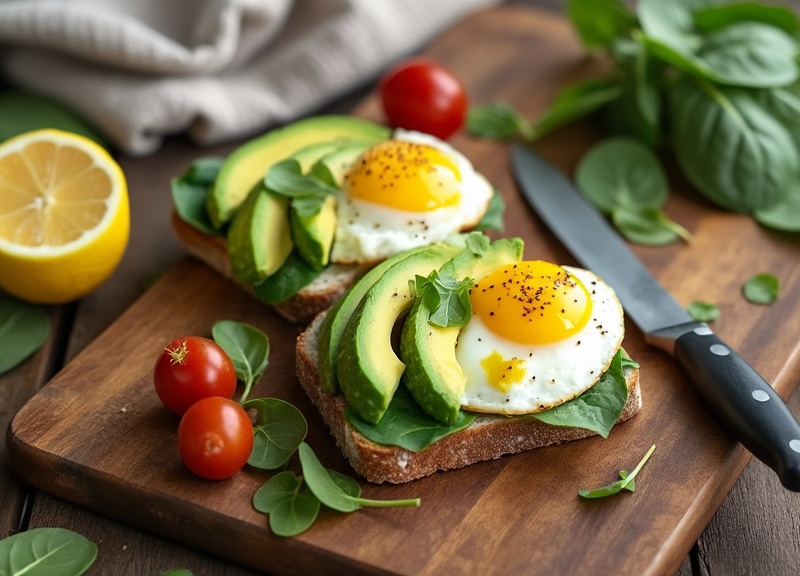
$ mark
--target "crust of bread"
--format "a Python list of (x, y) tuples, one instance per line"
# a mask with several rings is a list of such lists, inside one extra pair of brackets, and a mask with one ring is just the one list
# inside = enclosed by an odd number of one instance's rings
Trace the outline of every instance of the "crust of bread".
[[(316, 315), (332, 306), (356, 280), (367, 270), (368, 266), (358, 265), (334, 264), (325, 269), (315, 280), (288, 299), (273, 306), (275, 310), (290, 322), (304, 324), (311, 322)], [(227, 241), (222, 237), (204, 233), (184, 222), (173, 210), (172, 219), (172, 227), (178, 239), (190, 255), (201, 261), (251, 294), (255, 294), (252, 286), (239, 282), (234, 275), (227, 253)]]
[[(326, 312), (317, 316), (305, 331), (299, 335), (296, 350), (296, 370), (301, 385), (322, 416), (337, 444), (356, 472), (372, 483), (403, 483), (430, 475), (438, 471), (457, 469), (478, 462), (542, 447), (585, 438), (597, 434), (584, 429), (551, 426), (533, 418), (513, 418), (495, 415), (481, 414), (466, 428), (440, 440), (421, 452), (408, 451), (402, 448), (377, 444), (367, 439), (350, 426), (345, 416), (346, 402), (342, 395), (328, 395), (320, 389), (318, 366), (318, 334)], [(639, 412), (642, 402), (638, 369), (627, 367), (625, 373), (629, 396), (617, 423), (627, 420)]]

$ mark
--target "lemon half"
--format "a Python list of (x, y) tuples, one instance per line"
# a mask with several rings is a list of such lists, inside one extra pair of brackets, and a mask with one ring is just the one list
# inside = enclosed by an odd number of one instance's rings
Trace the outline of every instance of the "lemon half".
[(54, 304), (67, 302), (85, 296), (105, 281), (117, 267), (127, 246), (130, 225), (127, 186), (123, 171), (106, 150), (88, 138), (61, 130), (47, 129), (28, 132), (0, 144), (0, 287), (13, 295), (32, 302)]

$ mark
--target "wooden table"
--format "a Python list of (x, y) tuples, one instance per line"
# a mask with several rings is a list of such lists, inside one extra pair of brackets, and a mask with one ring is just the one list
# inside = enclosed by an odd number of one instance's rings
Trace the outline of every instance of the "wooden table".
[[(28, 361), (0, 378), (0, 425), (4, 430), (18, 409), (61, 368), (116, 319), (147, 287), (160, 274), (186, 257), (171, 230), (169, 220), (171, 202), (167, 185), (171, 177), (182, 172), (191, 160), (202, 154), (225, 155), (238, 143), (202, 150), (180, 137), (167, 141), (161, 150), (146, 158), (121, 157), (120, 162), (127, 177), (130, 191), (132, 226), (130, 244), (120, 267), (110, 280), (94, 293), (77, 303), (51, 309), (53, 324), (52, 336), (44, 348)], [(757, 461), (751, 461), (679, 569), (680, 575), (749, 574), (791, 575), (800, 572), (800, 496), (783, 490), (773, 472)], [(0, 537), (33, 527), (60, 526), (75, 530), (98, 544), (100, 552), (91, 574), (158, 574), (170, 568), (185, 567), (198, 574), (243, 575), (252, 571), (107, 519), (42, 492), (36, 492), (23, 485), (8, 469), (5, 445), (0, 445)], [(346, 112), (364, 96), (364, 89), (327, 107), (325, 112)], [(800, 414), (800, 394), (795, 393), (788, 403), (794, 414)], [(559, 10), (560, 2), (542, 0), (525, 2)], [(692, 473), (684, 469), (675, 474)]]

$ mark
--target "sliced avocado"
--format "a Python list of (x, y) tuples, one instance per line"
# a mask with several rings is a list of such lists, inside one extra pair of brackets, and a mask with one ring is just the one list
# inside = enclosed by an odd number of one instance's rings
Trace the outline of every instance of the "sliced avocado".
[(313, 269), (320, 270), (329, 264), (330, 253), (336, 230), (336, 201), (333, 195), (326, 197), (318, 213), (311, 216), (301, 216), (294, 210), (289, 211), (291, 233), (295, 244), (301, 256)]
[(419, 275), (426, 276), (458, 253), (463, 248), (442, 243), (426, 246), (394, 264), (369, 288), (348, 322), (340, 340), (335, 360), (337, 380), (350, 406), (365, 420), (374, 424), (380, 421), (399, 383), (405, 367), (392, 348), (392, 332), (397, 319), (412, 306), (413, 298), (409, 282)]
[(235, 215), (227, 235), (228, 245), (228, 255), (236, 278), (245, 284), (259, 284), (280, 268), (293, 249), (293, 244), (290, 232), (288, 214), (288, 198), (270, 193), (261, 182), (253, 188), (239, 211)]
[(338, 140), (332, 140), (330, 141), (313, 143), (291, 154), (291, 158), (295, 159), (299, 162), (303, 174), (308, 173), (314, 164), (322, 157), (335, 151), (345, 144)]
[[(416, 401), (424, 411), (443, 425), (452, 425), (458, 418), (467, 377), (456, 359), (455, 350), (460, 329), (456, 327), (441, 327), (430, 324), (428, 320), (432, 312), (422, 299), (417, 299), (407, 317), (401, 334), (400, 355), (406, 365), (403, 381)], [(441, 276), (454, 275), (458, 280), (469, 277), (478, 280), (503, 265), (521, 260), (524, 242), (519, 238), (495, 240), (482, 254), (476, 254), (467, 249), (445, 264), (440, 271)]]
[(345, 176), (353, 164), (373, 142), (357, 141), (345, 145), (321, 157), (311, 168), (311, 173), (318, 178), (327, 184), (337, 187), (341, 187), (344, 181)]
[(290, 156), (310, 144), (323, 142), (357, 140), (377, 142), (387, 139), (390, 134), (389, 128), (366, 120), (346, 116), (329, 115), (306, 118), (269, 132), (244, 144), (229, 155), (222, 166), (206, 203), (206, 208), (215, 227), (220, 228), (232, 219), (234, 215), (256, 183), (262, 179), (271, 165)]

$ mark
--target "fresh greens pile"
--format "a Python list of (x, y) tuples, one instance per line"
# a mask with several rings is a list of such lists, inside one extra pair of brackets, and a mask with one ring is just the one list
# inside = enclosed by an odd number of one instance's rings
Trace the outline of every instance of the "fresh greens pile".
[[(796, 14), (786, 7), (719, 0), (641, 0), (634, 11), (620, 0), (568, 0), (568, 16), (587, 49), (605, 53), (614, 66), (610, 77), (580, 82), (564, 89), (535, 121), (529, 122), (507, 104), (496, 103), (471, 110), (466, 127), (475, 135), (496, 138), (520, 137), (533, 142), (561, 125), (602, 110), (609, 135), (632, 138), (654, 150), (673, 154), (686, 178), (712, 203), (729, 210), (751, 214), (762, 225), (784, 231), (800, 232), (800, 87), (797, 58), (800, 23)], [(607, 171), (631, 169), (629, 155), (607, 155)], [(671, 225), (654, 226), (657, 215), (651, 212), (647, 227), (665, 230)], [(652, 172), (656, 169), (647, 160), (642, 172)], [(632, 225), (628, 222), (620, 227), (623, 233)]]

